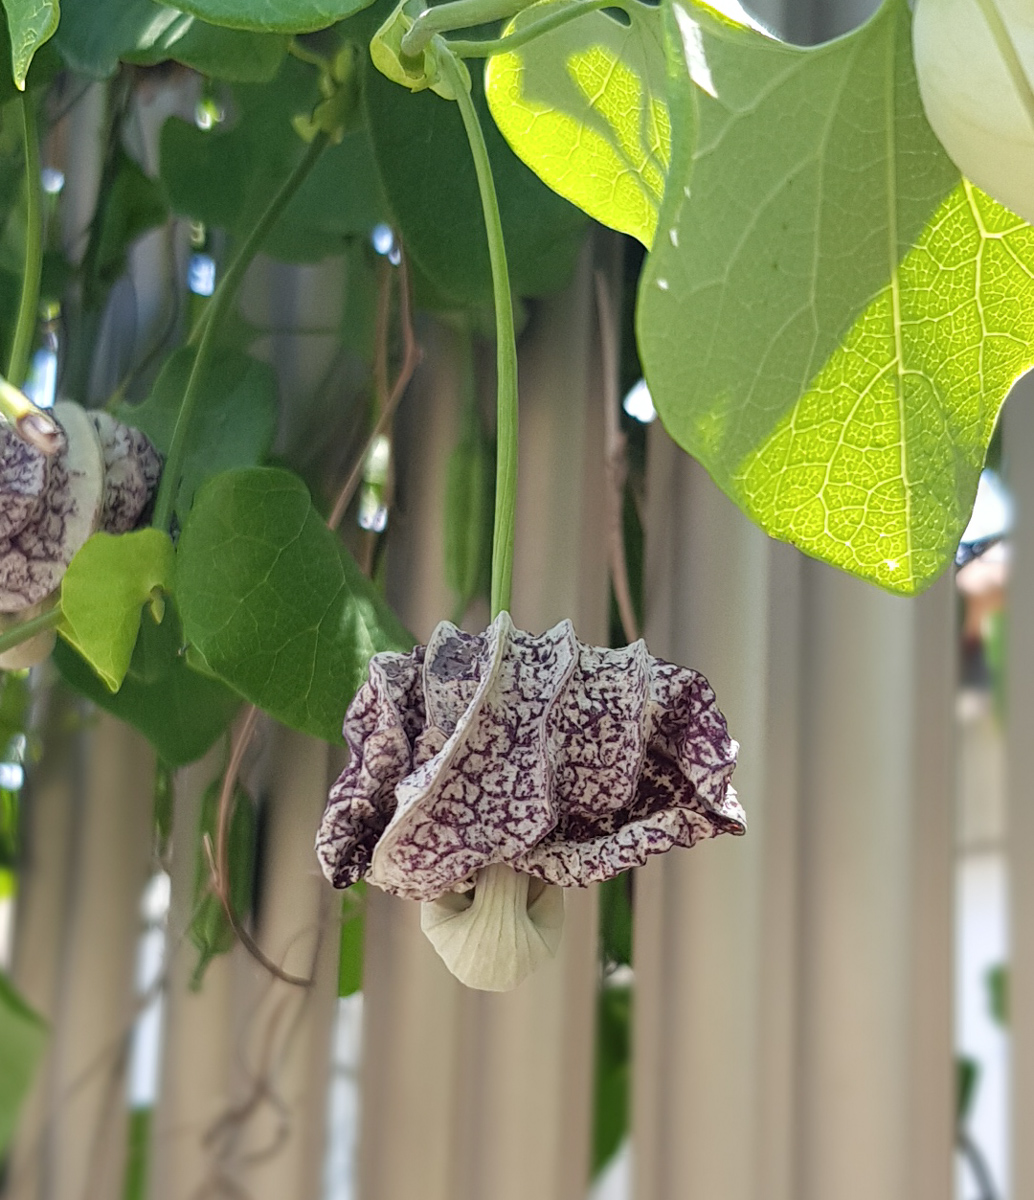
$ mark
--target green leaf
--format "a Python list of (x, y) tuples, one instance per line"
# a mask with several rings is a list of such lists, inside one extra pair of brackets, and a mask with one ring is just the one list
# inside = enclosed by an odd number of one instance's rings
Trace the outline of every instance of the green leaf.
[(24, 90), (29, 68), (37, 49), (53, 35), (58, 26), (60, 12), (57, 0), (2, 0), (8, 19), (8, 29), (11, 47), (12, 76), (18, 90)]
[(362, 990), (364, 954), (366, 883), (361, 880), (344, 892), (342, 898), (338, 992), (339, 997), (346, 997)]
[(24, 1001), (10, 983), (4, 974), (0, 971), (0, 1158), (5, 1151), (16, 1126), (21, 1105), (28, 1091), (45, 1048), (48, 1036), (46, 1024)]
[(628, 987), (603, 986), (598, 996), (592, 1160), (592, 1177), (596, 1176), (618, 1150), (628, 1128), (629, 1096), (630, 1085), (632, 992)]
[[(666, 97), (666, 68), (660, 8), (630, 0), (627, 25), (603, 11), (585, 13), (515, 49), (489, 58), (486, 70), (486, 93), (492, 116), (515, 152), (552, 188), (600, 222), (652, 245), (670, 156), (670, 125)], [(523, 10), (505, 30), (508, 35), (578, 6), (580, 0), (546, 0)]]
[(368, 659), (377, 651), (409, 649), (413, 642), (375, 588), (319, 516), (302, 481), (285, 470), (254, 468), (227, 472), (208, 482), (199, 492), (178, 544), (176, 585), (185, 632), (214, 672), (249, 700), (293, 728), (339, 743), (345, 709), (365, 675)]
[[(216, 844), (219, 799), (222, 786), (222, 778), (217, 778), (206, 790), (203, 799), (197, 839), (194, 913), (188, 933), (200, 954), (190, 984), (192, 990), (200, 990), (205, 970), (213, 958), (232, 949), (236, 941), (236, 936), (221, 901), (211, 890), (211, 865), (205, 846), (206, 837), (214, 854)], [(228, 834), (227, 860), (230, 894), (234, 914), (243, 921), (248, 918), (253, 904), (257, 833), (258, 826), (254, 801), (239, 784), (235, 790)]]
[(989, 1006), (993, 1018), (1002, 1028), (1007, 1028), (1009, 1023), (1009, 968), (1004, 965), (999, 965), (987, 971), (986, 980)]
[[(255, 465), (263, 460), (271, 450), (277, 422), (277, 382), (272, 367), (241, 353), (225, 349), (215, 357), (202, 380), (197, 412), (189, 432), (177, 507), (180, 517), (184, 519), (196, 490), (206, 479), (232, 467)], [(178, 412), (195, 357), (193, 348), (181, 348), (168, 358), (148, 398), (141, 405), (121, 405), (117, 418), (143, 431), (164, 455), (169, 451)]]
[(111, 286), (125, 272), (128, 251), (133, 243), (147, 230), (165, 224), (168, 214), (160, 186), (143, 171), (138, 164), (119, 147), (117, 154), (117, 163), (110, 192), (100, 211), (102, 215), (96, 267), (97, 276), (103, 286)]
[[(160, 144), (160, 173), (173, 210), (180, 214), (244, 237), (304, 152), (304, 145), (292, 126), (293, 117), (311, 113), (320, 100), (317, 73), (306, 64), (289, 57), (271, 85), (233, 88), (238, 117), (232, 128), (207, 131), (173, 117), (163, 126)], [(344, 250), (349, 237), (369, 234), (374, 225), (389, 218), (365, 127), (348, 132), (340, 143), (328, 147), (263, 244), (263, 252), (288, 261), (314, 261)]]
[(60, 633), (86, 659), (112, 692), (118, 691), (129, 668), (140, 627), (142, 606), (170, 590), (174, 566), (174, 550), (168, 535), (158, 529), (148, 528), (115, 536), (101, 531), (92, 535), (73, 558), (62, 580)]
[(185, 0), (181, 7), (207, 21), (233, 29), (304, 33), (325, 28), (367, 7), (372, 0)]
[(67, 64), (77, 71), (95, 78), (106, 78), (114, 73), (120, 60), (149, 66), (170, 59), (211, 76), (232, 81), (265, 81), (275, 76), (286, 50), (286, 39), (274, 34), (238, 32), (211, 25), (176, 8), (146, 0), (63, 0), (61, 25), (55, 40)]
[(52, 658), (67, 683), (101, 708), (138, 729), (152, 743), (161, 759), (172, 768), (191, 763), (204, 754), (227, 728), (242, 700), (222, 683), (192, 669), (181, 654), (182, 638), (179, 619), (172, 604), (167, 602), (164, 620), (160, 626), (145, 614), (128, 672), (118, 693), (113, 694), (76, 651), (59, 639)]
[[(446, 300), (457, 306), (488, 306), (493, 302), (489, 254), (475, 170), (458, 105), (429, 91), (412, 93), (385, 78), (368, 62), (364, 90), (368, 123), (381, 180), (408, 254)], [(499, 201), (512, 289), (517, 295), (532, 296), (558, 290), (568, 280), (586, 228), (585, 216), (545, 186), (512, 152), (488, 115), (480, 79), (474, 76), (472, 94), (481, 119)]]
[(980, 1065), (972, 1058), (958, 1055), (955, 1060), (956, 1074), (956, 1120), (959, 1125), (964, 1125), (970, 1115), (981, 1075)]
[(121, 1200), (147, 1200), (148, 1169), (150, 1160), (151, 1139), (153, 1122), (153, 1109), (149, 1106), (131, 1108), (129, 1112), (125, 1170)]
[(627, 965), (632, 964), (632, 938), (633, 920), (631, 900), (631, 874), (626, 872), (602, 882), (598, 889), (599, 901), (599, 919), (601, 954), (604, 964)]
[(1034, 362), (1034, 230), (961, 180), (925, 122), (912, 66), (908, 7), (903, 0), (889, 0), (866, 25), (839, 40), (811, 49), (794, 48), (675, 0), (667, 10), (672, 52), (673, 160), (657, 238), (640, 283), (637, 326), (642, 360), (658, 411), (674, 439), (703, 463), (717, 482), (768, 533), (891, 591), (912, 595), (929, 585), (951, 560), (974, 499), (980, 467), (1002, 402), (1012, 382)]

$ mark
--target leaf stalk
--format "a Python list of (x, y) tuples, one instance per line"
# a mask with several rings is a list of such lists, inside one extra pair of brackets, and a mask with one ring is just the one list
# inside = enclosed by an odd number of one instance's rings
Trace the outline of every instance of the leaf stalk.
[(18, 96), (21, 108), (24, 144), (26, 202), (26, 230), (25, 263), (20, 301), (7, 372), (8, 379), (19, 388), (27, 376), (31, 351), (36, 329), (40, 295), (43, 252), (43, 209), (41, 191), (39, 142), (34, 100), (27, 92)]

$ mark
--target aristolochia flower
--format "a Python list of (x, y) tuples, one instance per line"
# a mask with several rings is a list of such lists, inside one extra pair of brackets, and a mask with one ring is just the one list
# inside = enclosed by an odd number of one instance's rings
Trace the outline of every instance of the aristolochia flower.
[(966, 177), (1027, 220), (1034, 222), (1034, 9), (1029, 0), (915, 0), (913, 32), (915, 66), (922, 100), (930, 125), (955, 164)]
[[(54, 406), (54, 415), (64, 434), (64, 446), (50, 457), (21, 438), (9, 425), (0, 426), (0, 632), (35, 615), (54, 602), (68, 563), (90, 535), (99, 528), (117, 534), (133, 528), (148, 506), (161, 472), (161, 458), (145, 436), (101, 412), (87, 412), (75, 403), (62, 401)], [(0, 668), (30, 666), (50, 653), (54, 640), (54, 631), (47, 631), (0, 655)]]
[(584, 886), (642, 864), (648, 856), (725, 832), (744, 833), (746, 820), (729, 783), (737, 752), (708, 683), (699, 673), (652, 658), (641, 641), (619, 651), (579, 644), (568, 620), (537, 637), (515, 629), (504, 612), (483, 635), (470, 635), (442, 621), (427, 644), (408, 654), (382, 653), (371, 658), (369, 677), (352, 702), (343, 726), (352, 759), (332, 789), (317, 840), (317, 853), (326, 876), (339, 888), (363, 879), (396, 895), (424, 902), (422, 927), (455, 975), (470, 986), (501, 991), (514, 986), (558, 945), (563, 916), (561, 887)]

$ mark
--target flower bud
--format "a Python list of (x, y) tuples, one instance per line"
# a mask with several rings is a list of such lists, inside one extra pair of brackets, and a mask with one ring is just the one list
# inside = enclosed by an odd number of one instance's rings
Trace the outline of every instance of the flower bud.
[(926, 117), (950, 158), (969, 180), (1028, 221), (1034, 222), (1034, 10), (1028, 0), (916, 0), (913, 25), (913, 43), (916, 73)]

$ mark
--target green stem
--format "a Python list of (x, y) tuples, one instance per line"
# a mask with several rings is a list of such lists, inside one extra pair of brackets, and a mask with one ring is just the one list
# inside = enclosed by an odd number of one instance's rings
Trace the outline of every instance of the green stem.
[(514, 50), (584, 14), (607, 8), (616, 8), (629, 12), (629, 5), (622, 0), (580, 0), (559, 9), (548, 16), (533, 22), (505, 37), (481, 41), (450, 40), (448, 44), (451, 50), (461, 58), (484, 58)]
[(315, 165), (330, 139), (320, 131), (309, 145), (304, 156), (281, 186), (246, 239), (217, 287), (203, 319), (203, 328), (176, 422), (156, 502), (153, 526), (169, 531), (191, 424), (200, 394), (201, 383), (215, 347), (215, 336), (223, 319), (230, 308), (246, 272), (269, 232)]
[(61, 608), (57, 606), (16, 626), (0, 636), (0, 654), (27, 641), (39, 633), (57, 627), (61, 620), (62, 615)]
[(418, 56), (431, 42), (434, 37), (451, 31), (489, 23), (511, 17), (529, 4), (533, 0), (452, 0), (426, 9), (417, 16), (401, 40), (401, 49), (404, 55)]
[(26, 233), (25, 262), (21, 296), (7, 374), (8, 379), (17, 386), (21, 386), (27, 376), (30, 356), (38, 319), (43, 250), (43, 224), (38, 133), (33, 99), (24, 92), (19, 98), (22, 111), (25, 162), (26, 212)]
[(517, 359), (512, 303), (502, 226), (491, 166), (478, 115), (465, 81), (465, 74), (444, 39), (436, 38), (442, 73), (456, 94), (476, 170), (488, 241), (492, 274), (497, 348), (497, 468), (491, 587), (491, 618), (510, 607), (515, 530), (517, 477), (518, 424)]

